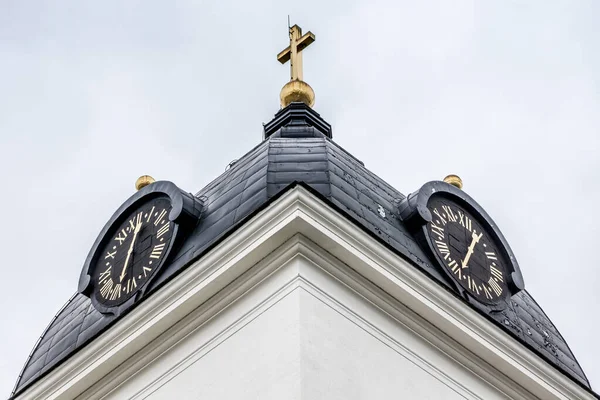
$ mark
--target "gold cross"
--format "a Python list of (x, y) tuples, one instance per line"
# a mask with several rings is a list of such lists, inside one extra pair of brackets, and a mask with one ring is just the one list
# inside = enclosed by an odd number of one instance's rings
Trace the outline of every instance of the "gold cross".
[(298, 25), (294, 25), (289, 29), (290, 45), (277, 55), (277, 60), (283, 64), (290, 60), (291, 60), (290, 66), (291, 72), (291, 80), (303, 80), (302, 55), (302, 51), (312, 43), (315, 41), (315, 36), (310, 31), (303, 35), (301, 29)]

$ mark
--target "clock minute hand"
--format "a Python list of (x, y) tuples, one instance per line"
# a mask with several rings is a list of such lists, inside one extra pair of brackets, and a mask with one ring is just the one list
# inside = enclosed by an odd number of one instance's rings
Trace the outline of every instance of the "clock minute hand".
[(471, 255), (473, 254), (475, 245), (479, 242), (480, 239), (483, 235), (483, 233), (476, 235), (473, 231), (472, 237), (472, 241), (470, 245), (463, 261), (462, 262), (462, 268), (466, 268), (468, 266), (467, 264), (470, 259)]
[(131, 244), (128, 250), (126, 259), (120, 277), (120, 282), (122, 282), (125, 276), (129, 260), (138, 234), (141, 228), (141, 221), (137, 221), (139, 222), (137, 223), (134, 231), (134, 235), (132, 239)]

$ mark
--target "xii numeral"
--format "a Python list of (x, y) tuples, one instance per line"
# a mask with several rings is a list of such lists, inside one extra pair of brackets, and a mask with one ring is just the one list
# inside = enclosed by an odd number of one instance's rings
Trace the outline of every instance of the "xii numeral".
[(133, 231), (135, 230), (137, 225), (141, 223), (142, 217), (143, 212), (139, 212), (136, 217), (133, 218), (129, 220), (130, 230)]
[(160, 258), (160, 257), (165, 246), (165, 244), (163, 243), (161, 244), (155, 245), (150, 255), (150, 258), (154, 258), (156, 259)]
[(459, 218), (459, 223), (469, 231), (473, 230), (472, 229), (472, 223), (469, 217), (465, 215), (461, 212), (460, 211), (458, 212)]

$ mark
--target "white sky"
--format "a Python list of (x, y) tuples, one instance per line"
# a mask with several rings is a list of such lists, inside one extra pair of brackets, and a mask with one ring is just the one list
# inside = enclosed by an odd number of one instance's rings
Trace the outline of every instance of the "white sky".
[(407, 195), (425, 183), (455, 172), (463, 178), (466, 190), (496, 220), (519, 260), (527, 288), (563, 334), (597, 391), (600, 386), (600, 342), (597, 338), (600, 299), (598, 265), (600, 178), (600, 36), (597, 20), (600, 8), (598, 1), (313, 1), (159, 1), (51, 2), (0, 0), (0, 169), (2, 173), (1, 211), (2, 275), (0, 330), (0, 396), (8, 395), (34, 343), (63, 303), (76, 291), (80, 269), (94, 238), (117, 207), (132, 194), (134, 181), (142, 173), (173, 182), (192, 193), (200, 189), (261, 140), (261, 123), (269, 121), (278, 109), (279, 90), (289, 77), (289, 68), (276, 62), (276, 54), (287, 46), (287, 15), (318, 39), (304, 54), (305, 77), (317, 94), (316, 110), (333, 125), (335, 141), (365, 163), (367, 167)]

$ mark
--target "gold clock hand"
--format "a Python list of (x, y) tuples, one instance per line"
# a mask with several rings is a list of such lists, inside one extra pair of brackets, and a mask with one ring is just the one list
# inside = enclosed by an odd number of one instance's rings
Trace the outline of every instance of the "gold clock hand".
[(473, 254), (475, 245), (478, 243), (483, 234), (484, 233), (482, 233), (478, 235), (474, 232), (472, 234), (472, 241), (470, 245), (463, 261), (462, 262), (462, 268), (467, 268), (467, 264), (470, 259), (471, 255)]
[(125, 275), (130, 257), (138, 234), (141, 228), (141, 219), (140, 221), (138, 217), (138, 222), (136, 225), (134, 232), (134, 236), (133, 236), (131, 244), (128, 250), (126, 259), (120, 277), (120, 282), (122, 282)]

